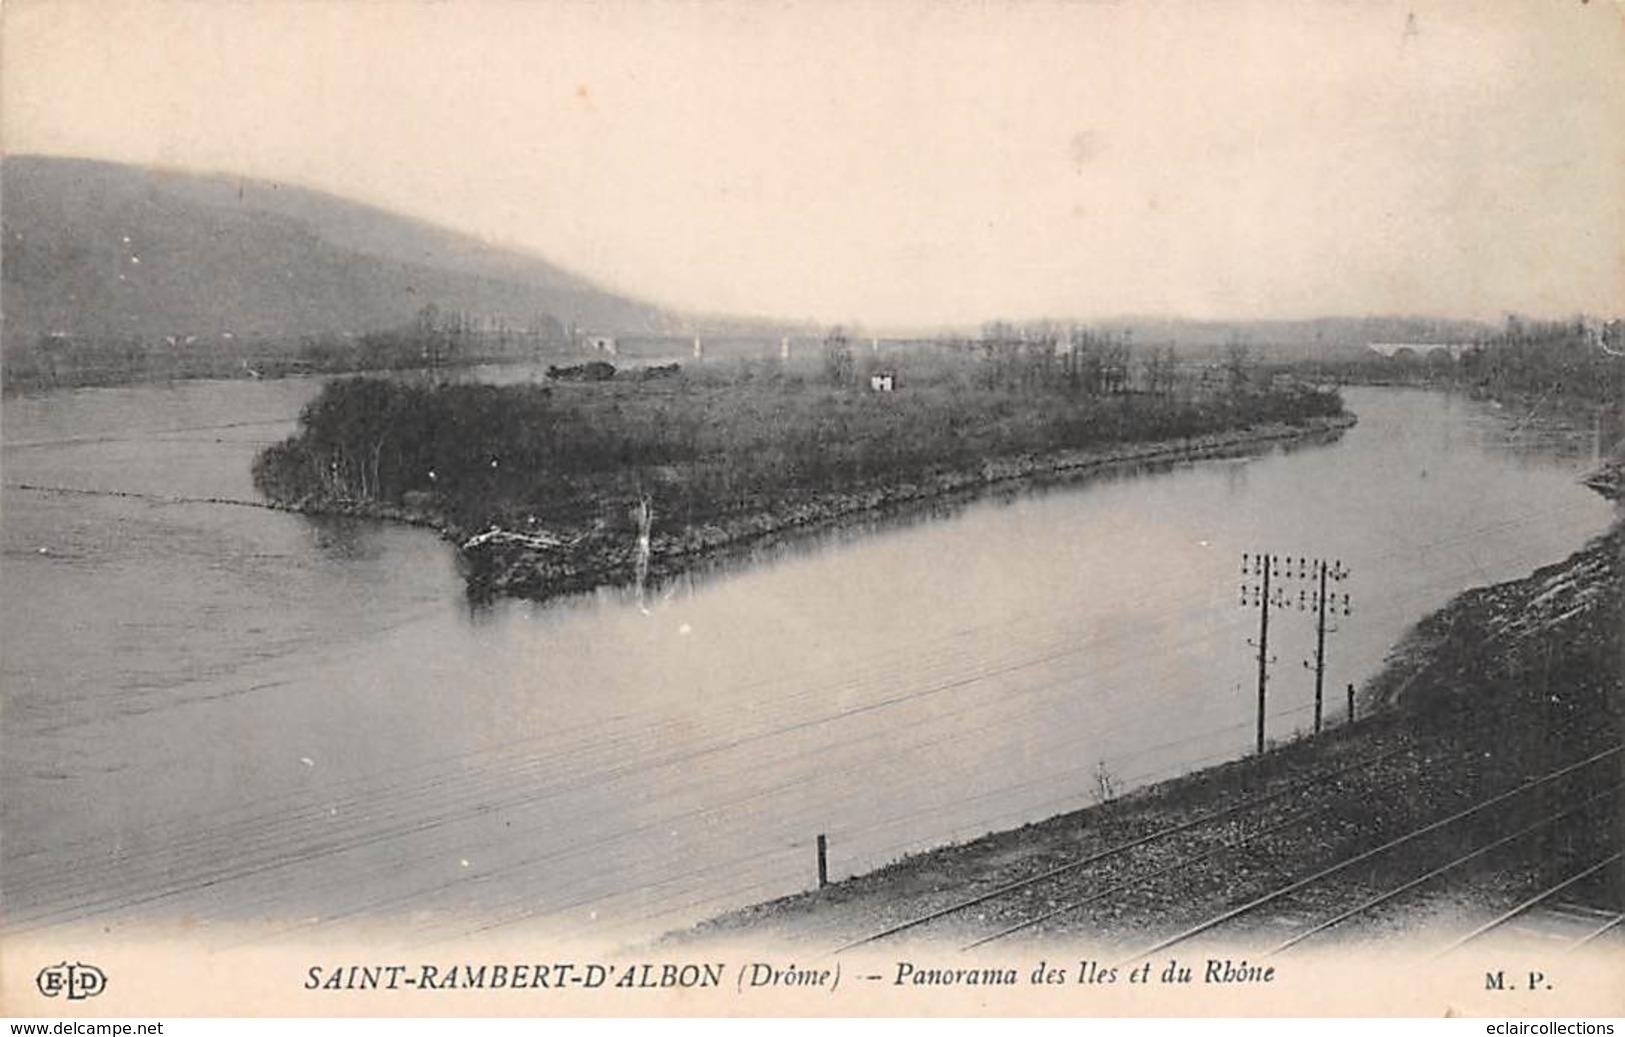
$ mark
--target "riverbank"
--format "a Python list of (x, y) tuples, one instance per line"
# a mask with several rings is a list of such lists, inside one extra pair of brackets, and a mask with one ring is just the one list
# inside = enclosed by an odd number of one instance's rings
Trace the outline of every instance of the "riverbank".
[[(915, 856), (817, 890), (729, 913), (669, 939), (679, 943), (748, 939), (830, 950), (987, 895), (988, 899), (900, 932), (891, 939), (962, 945), (1051, 913), (1042, 923), (1013, 933), (1009, 938), (1131, 948), (1147, 945), (1450, 814), (1621, 742), (1625, 727), (1625, 695), (1621, 686), (1621, 559), (1618, 527), (1567, 558), (1523, 578), (1466, 592), (1426, 619), (1393, 651), (1388, 666), (1362, 690), (1356, 723), (1137, 791), (1101, 805)], [(1515, 839), (1345, 923), (1333, 937), (1368, 939), (1457, 931), (1543, 888), (1609, 850), (1618, 829), (1609, 787), (1621, 774), (1617, 763), (1583, 771), (1566, 795), (1545, 795), (1536, 809), (1552, 810), (1601, 796), (1601, 809)], [(1535, 816), (1514, 805), (1449, 832), (1449, 839), (1374, 860), (1225, 929), (1226, 938), (1270, 942), (1379, 890), (1392, 888), (1469, 848), (1506, 836)], [(1621, 889), (1605, 877), (1573, 888), (1569, 897), (1617, 912)], [(1143, 851), (1107, 856), (1114, 849), (1181, 826), (1190, 829)], [(1067, 864), (1100, 856), (1099, 861), (997, 896), (991, 895)], [(1200, 819), (1244, 803), (1272, 804), (1201, 823)]]
[(507, 595), (536, 599), (635, 581), (641, 567), (648, 579), (677, 575), (694, 564), (785, 537), (801, 535), (847, 523), (970, 499), (979, 494), (1021, 484), (1081, 480), (1114, 470), (1174, 464), (1241, 455), (1279, 445), (1331, 441), (1358, 421), (1353, 414), (1311, 419), (1297, 426), (1278, 423), (1179, 440), (1117, 445), (1108, 449), (1063, 451), (1052, 454), (987, 460), (974, 468), (939, 473), (930, 478), (854, 492), (815, 494), (750, 513), (652, 534), (645, 556), (635, 530), (610, 536), (595, 528), (552, 531), (564, 547), (533, 547), (512, 541), (459, 550), (472, 594)]

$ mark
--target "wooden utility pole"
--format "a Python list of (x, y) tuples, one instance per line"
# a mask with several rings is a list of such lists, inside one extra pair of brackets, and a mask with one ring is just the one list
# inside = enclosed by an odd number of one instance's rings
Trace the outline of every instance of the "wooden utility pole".
[(1320, 733), (1322, 726), (1322, 707), (1325, 660), (1324, 651), (1326, 627), (1326, 590), (1327, 568), (1325, 561), (1321, 560), (1318, 565), (1317, 634), (1315, 677), (1314, 733)]
[(1278, 571), (1280, 560), (1268, 554), (1250, 555), (1244, 552), (1242, 571), (1244, 575), (1260, 576), (1261, 584), (1242, 586), (1242, 603), (1244, 607), (1255, 603), (1259, 609), (1259, 636), (1256, 643), (1258, 667), (1257, 699), (1256, 752), (1263, 754), (1265, 743), (1265, 720), (1269, 658), (1268, 651), (1269, 614), (1272, 606), (1280, 607), (1286, 603), (1277, 585), (1272, 596), (1272, 570)]
[[(1315, 579), (1318, 584), (1311, 603), (1309, 592), (1301, 589), (1298, 596), (1299, 611), (1311, 606), (1316, 613), (1316, 632), (1314, 730), (1318, 733), (1322, 727), (1325, 666), (1325, 635), (1329, 632), (1326, 622), (1328, 611), (1335, 615), (1338, 604), (1336, 596), (1327, 590), (1327, 580), (1340, 581), (1350, 575), (1340, 561), (1243, 553), (1242, 576), (1258, 577), (1257, 584), (1242, 584), (1241, 603), (1244, 607), (1258, 606), (1260, 612), (1258, 640), (1255, 645), (1258, 652), (1258, 679), (1256, 751), (1262, 754), (1265, 742), (1265, 716), (1269, 660), (1268, 645), (1270, 609), (1287, 607), (1290, 599), (1282, 587), (1282, 581)], [(1343, 615), (1350, 614), (1349, 597), (1346, 593), (1342, 595)]]
[(1268, 659), (1267, 652), (1270, 601), (1271, 557), (1265, 554), (1262, 567), (1262, 593), (1259, 597), (1260, 625), (1258, 653), (1256, 752), (1262, 754), (1265, 747), (1266, 692)]
[[(1338, 604), (1334, 595), (1327, 592), (1328, 577), (1339, 583), (1350, 574), (1342, 565), (1340, 560), (1329, 563), (1322, 559), (1315, 562), (1318, 578), (1318, 590), (1313, 601), (1317, 615), (1317, 641), (1315, 663), (1315, 689), (1314, 732), (1319, 733), (1322, 728), (1323, 706), (1323, 690), (1325, 666), (1325, 636), (1327, 632), (1326, 619), (1329, 610), (1335, 615)], [(1342, 596), (1342, 615), (1350, 615), (1349, 595), (1345, 592)]]

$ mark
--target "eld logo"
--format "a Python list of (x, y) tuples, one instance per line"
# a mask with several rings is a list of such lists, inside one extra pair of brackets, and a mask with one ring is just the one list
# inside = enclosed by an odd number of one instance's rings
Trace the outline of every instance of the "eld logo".
[(104, 973), (97, 967), (80, 963), (69, 964), (64, 962), (54, 966), (49, 966), (41, 970), (36, 979), (37, 987), (44, 996), (53, 998), (66, 993), (67, 1000), (81, 1000), (97, 996), (105, 990), (107, 980)]

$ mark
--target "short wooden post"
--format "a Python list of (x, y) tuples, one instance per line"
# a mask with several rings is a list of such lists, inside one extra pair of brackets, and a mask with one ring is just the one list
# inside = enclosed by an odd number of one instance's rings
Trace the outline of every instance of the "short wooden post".
[(1352, 724), (1355, 719), (1355, 687), (1352, 682), (1347, 684), (1347, 708), (1348, 722)]
[(817, 856), (818, 880), (819, 889), (828, 885), (827, 853), (827, 842), (825, 833), (816, 836)]

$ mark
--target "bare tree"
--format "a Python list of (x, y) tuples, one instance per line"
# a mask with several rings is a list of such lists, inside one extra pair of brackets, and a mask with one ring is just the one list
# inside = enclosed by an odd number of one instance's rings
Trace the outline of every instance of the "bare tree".
[(1227, 380), (1229, 391), (1233, 394), (1239, 394), (1245, 389), (1250, 379), (1252, 367), (1251, 349), (1247, 343), (1233, 338), (1225, 347), (1223, 365)]
[(855, 364), (849, 338), (841, 327), (834, 327), (824, 339), (824, 371), (826, 378), (833, 386), (844, 386), (851, 384), (855, 373)]
[(1154, 395), (1169, 395), (1174, 387), (1177, 359), (1172, 345), (1159, 349), (1151, 349), (1141, 363), (1147, 391)]

